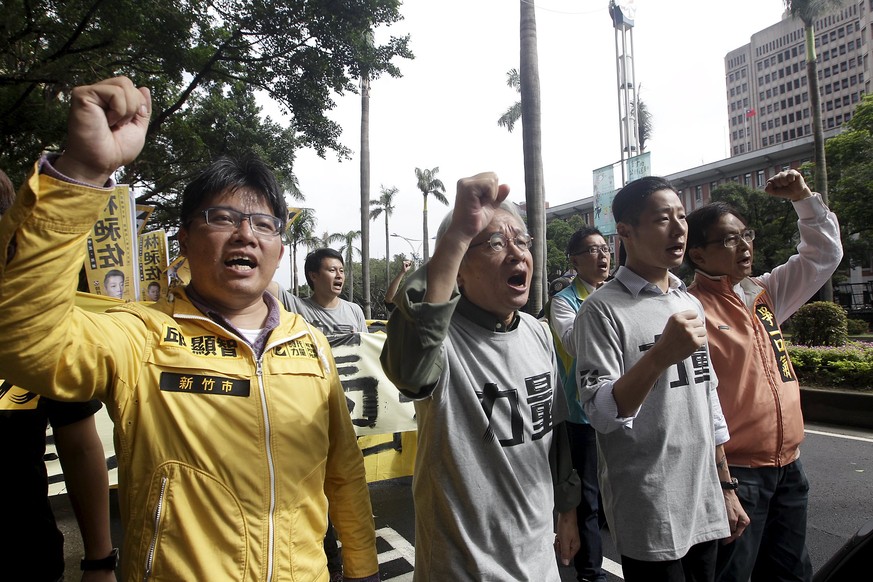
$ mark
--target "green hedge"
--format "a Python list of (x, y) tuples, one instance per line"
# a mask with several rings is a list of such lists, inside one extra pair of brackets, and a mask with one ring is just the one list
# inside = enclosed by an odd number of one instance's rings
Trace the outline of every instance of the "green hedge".
[(788, 351), (801, 385), (806, 386), (830, 387), (859, 390), (873, 390), (873, 343), (850, 341), (843, 347), (812, 347), (789, 345)]

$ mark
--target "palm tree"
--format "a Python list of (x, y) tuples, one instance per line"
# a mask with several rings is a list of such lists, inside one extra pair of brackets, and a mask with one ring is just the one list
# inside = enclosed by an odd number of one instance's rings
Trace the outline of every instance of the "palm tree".
[[(499, 127), (505, 127), (510, 133), (513, 132), (515, 124), (521, 117), (521, 100), (514, 103), (501, 115), (497, 122)], [(518, 70), (514, 68), (507, 72), (507, 85), (520, 93), (520, 79)]]
[(291, 262), (292, 276), (292, 293), (297, 295), (299, 290), (299, 283), (297, 265), (297, 248), (299, 244), (305, 244), (306, 240), (311, 239), (317, 222), (315, 217), (314, 210), (310, 208), (301, 208), (298, 215), (285, 231), (285, 239), (290, 248), (289, 257)]
[(427, 205), (428, 194), (432, 194), (436, 200), (447, 206), (448, 201), (445, 195), (445, 187), (441, 180), (435, 177), (440, 168), (436, 167), (432, 169), (425, 169), (415, 168), (415, 173), (417, 180), (417, 187), (422, 192), (423, 198), (423, 259), (426, 263), (429, 258), (428, 230), (427, 215), (428, 212)]
[(632, 106), (637, 110), (633, 112), (637, 122), (640, 153), (644, 152), (646, 143), (652, 135), (653, 127), (653, 118), (645, 102), (639, 96), (639, 92), (637, 92), (637, 101)]
[[(366, 318), (371, 318), (370, 286), (369, 265), (369, 242), (370, 238), (369, 227), (370, 184), (369, 113), (370, 85), (370, 68), (366, 60), (361, 63), (360, 81), (361, 95), (361, 135), (360, 186), (360, 209), (362, 248), (361, 254), (362, 262), (363, 296), (363, 310)], [(367, 58), (369, 58), (373, 48), (373, 36), (372, 31), (368, 30), (364, 38), (364, 43), (367, 48)], [(349, 266), (350, 284), (352, 279), (351, 270)], [(353, 300), (353, 294), (350, 293), (350, 299)]]
[(383, 184), (381, 187), (381, 194), (379, 200), (370, 201), (370, 205), (373, 207), (370, 211), (369, 216), (370, 220), (374, 220), (384, 213), (385, 217), (386, 265), (386, 283), (391, 280), (390, 275), (389, 230), (389, 218), (393, 213), (395, 207), (393, 203), (394, 197), (398, 192), (398, 188), (394, 187), (386, 188)]
[(528, 304), (528, 313), (537, 314), (541, 310), (547, 284), (545, 264), (545, 248), (546, 240), (544, 178), (542, 160), (542, 133), (540, 88), (538, 68), (537, 36), (534, 0), (520, 0), (520, 78), (526, 206), (529, 232), (533, 238), (532, 254), (533, 258), (533, 275)]
[[(804, 25), (805, 35), (807, 74), (810, 102), (813, 120), (813, 131), (815, 158), (814, 190), (820, 194), (823, 202), (828, 204), (827, 181), (827, 169), (820, 100), (820, 96), (817, 69), (817, 57), (815, 49), (815, 37), (814, 22), (823, 16), (845, 5), (847, 0), (783, 0), (787, 10), (791, 15), (800, 19)], [(821, 299), (828, 301), (833, 301), (833, 288), (829, 279), (821, 291)]]
[(360, 249), (354, 247), (353, 244), (355, 240), (361, 237), (361, 230), (351, 231), (344, 234), (339, 233), (336, 235), (343, 244), (340, 246), (339, 253), (345, 253), (344, 267), (349, 283), (349, 300), (354, 301), (353, 254), (356, 249), (361, 256), (364, 256)]

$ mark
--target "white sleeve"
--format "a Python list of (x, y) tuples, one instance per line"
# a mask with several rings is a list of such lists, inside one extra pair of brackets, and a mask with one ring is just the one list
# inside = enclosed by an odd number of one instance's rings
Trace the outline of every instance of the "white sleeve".
[(576, 310), (563, 298), (555, 295), (552, 299), (549, 317), (549, 322), (560, 341), (565, 351), (569, 354), (575, 354), (576, 346), (574, 331), (574, 324), (577, 314)]
[(818, 194), (814, 192), (813, 196), (793, 203), (798, 216), (798, 226), (800, 234), (800, 242), (797, 247), (798, 253), (789, 258), (787, 262), (774, 268), (771, 272), (755, 278), (768, 292), (774, 304), (777, 321), (781, 324), (816, 293), (832, 275), (842, 259), (843, 253), (837, 216), (827, 208)]

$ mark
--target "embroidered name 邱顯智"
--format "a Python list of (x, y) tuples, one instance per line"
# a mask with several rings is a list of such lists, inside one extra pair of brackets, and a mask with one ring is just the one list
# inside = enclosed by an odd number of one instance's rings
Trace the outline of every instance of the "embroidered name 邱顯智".
[(170, 345), (182, 348), (194, 355), (221, 358), (240, 358), (237, 340), (211, 335), (186, 336), (182, 334), (181, 330), (175, 326), (164, 324), (161, 339), (161, 345), (166, 346)]

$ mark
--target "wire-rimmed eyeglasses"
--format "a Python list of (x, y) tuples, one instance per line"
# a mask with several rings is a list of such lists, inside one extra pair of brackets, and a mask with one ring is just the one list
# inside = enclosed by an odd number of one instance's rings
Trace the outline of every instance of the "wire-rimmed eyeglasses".
[(588, 247), (580, 249), (572, 253), (568, 256), (576, 256), (582, 254), (587, 254), (596, 255), (600, 253), (607, 255), (609, 255), (611, 251), (610, 245), (593, 245)]
[(528, 233), (521, 233), (516, 235), (510, 239), (501, 232), (493, 232), (487, 240), (469, 246), (471, 248), (485, 244), (488, 244), (494, 251), (499, 252), (503, 251), (508, 245), (510, 240), (522, 252), (529, 250), (533, 239)]
[(744, 240), (747, 243), (751, 243), (755, 238), (755, 231), (751, 229), (748, 229), (739, 234), (733, 234), (726, 236), (722, 239), (710, 240), (712, 241), (706, 241), (706, 245), (718, 243), (722, 243), (727, 248), (733, 248), (739, 245), (740, 239)]
[(206, 224), (215, 229), (228, 231), (238, 229), (243, 220), (248, 220), (251, 229), (256, 235), (265, 236), (277, 236), (282, 232), (283, 222), (280, 218), (272, 215), (258, 213), (248, 214), (239, 212), (233, 209), (222, 207), (211, 207), (202, 211)]

